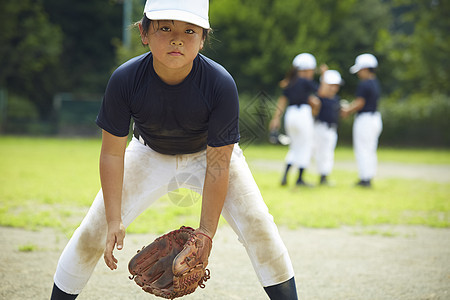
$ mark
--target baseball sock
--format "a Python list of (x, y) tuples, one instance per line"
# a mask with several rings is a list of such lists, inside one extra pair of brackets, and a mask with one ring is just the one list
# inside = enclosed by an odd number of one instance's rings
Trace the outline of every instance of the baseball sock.
[(56, 285), (54, 283), (52, 293), (50, 299), (51, 300), (71, 300), (76, 299), (78, 295), (76, 295), (68, 294), (59, 289)]
[(282, 179), (281, 185), (286, 185), (287, 183), (287, 175), (289, 170), (291, 166), (291, 164), (287, 164), (286, 167), (284, 175)]
[(367, 180), (361, 180), (355, 185), (360, 186), (367, 187), (371, 187), (371, 180), (369, 179)]
[(323, 184), (325, 184), (327, 181), (326, 175), (321, 175), (320, 179), (320, 183)]
[(295, 280), (293, 276), (292, 278), (287, 281), (284, 282), (276, 285), (265, 287), (264, 288), (265, 291), (271, 300), (296, 300), (298, 299), (297, 294)]
[(299, 168), (299, 176), (297, 182), (298, 183), (303, 182), (302, 175), (303, 177), (304, 168)]

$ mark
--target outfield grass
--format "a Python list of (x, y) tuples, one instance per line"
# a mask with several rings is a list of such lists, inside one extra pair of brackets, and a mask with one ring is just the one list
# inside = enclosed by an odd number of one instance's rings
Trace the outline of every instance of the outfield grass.
[[(36, 229), (40, 227), (56, 227), (70, 234), (83, 218), (100, 187), (98, 168), (98, 159), (101, 141), (97, 139), (64, 139), (0, 137), (0, 225)], [(336, 170), (331, 174), (337, 186), (308, 189), (293, 188), (293, 182), (287, 187), (279, 187), (280, 174), (275, 171), (254, 169), (253, 173), (265, 200), (277, 223), (292, 228), (305, 227), (332, 228), (344, 225), (415, 224), (437, 227), (450, 227), (450, 184), (406, 179), (377, 179), (375, 188), (370, 190), (356, 188), (352, 186), (356, 177), (356, 172)], [(144, 213), (129, 227), (128, 232), (163, 232), (182, 224), (197, 227), (200, 212), (200, 202), (188, 207), (180, 207), (172, 204), (168, 197), (163, 197)], [(450, 150), (434, 150), (386, 149), (380, 148), (379, 153), (379, 161), (393, 161), (402, 163), (441, 164), (450, 165)], [(268, 146), (247, 146), (244, 151), (248, 159), (282, 160), (286, 152), (286, 147)], [(353, 153), (349, 147), (339, 147), (336, 152), (336, 160), (353, 160)], [(311, 172), (306, 176), (314, 176)]]

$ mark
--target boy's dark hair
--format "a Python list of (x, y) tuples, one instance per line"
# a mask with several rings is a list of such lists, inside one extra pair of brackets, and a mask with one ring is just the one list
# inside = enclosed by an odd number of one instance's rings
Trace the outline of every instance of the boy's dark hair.
[(374, 75), (376, 72), (376, 68), (368, 68), (369, 72), (373, 73)]
[[(148, 19), (145, 14), (144, 14), (141, 20), (135, 23), (136, 27), (139, 24), (141, 24), (143, 29), (144, 34), (146, 35), (148, 34), (148, 30), (152, 23), (152, 20)], [(213, 29), (208, 29), (202, 28), (203, 30), (202, 34), (203, 33), (202, 37), (204, 42), (206, 43), (209, 39), (209, 35), (212, 30)], [(157, 22), (157, 28), (159, 25), (159, 21), (154, 21)]]
[(297, 78), (298, 69), (292, 66), (287, 72), (281, 84), (279, 85), (283, 88), (290, 85), (293, 81), (296, 77)]

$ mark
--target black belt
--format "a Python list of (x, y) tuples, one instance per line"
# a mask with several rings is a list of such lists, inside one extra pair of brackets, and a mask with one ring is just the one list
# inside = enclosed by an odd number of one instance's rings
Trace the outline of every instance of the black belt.
[(374, 114), (378, 111), (359, 111), (361, 112), (357, 112), (357, 115), (364, 113)]
[(317, 122), (318, 122), (325, 125), (330, 129), (337, 129), (338, 125), (335, 123), (330, 123), (325, 121), (317, 120)]
[(140, 142), (144, 145), (146, 146), (148, 145), (145, 141), (142, 136), (141, 137), (138, 130), (134, 125), (133, 123), (133, 136)]

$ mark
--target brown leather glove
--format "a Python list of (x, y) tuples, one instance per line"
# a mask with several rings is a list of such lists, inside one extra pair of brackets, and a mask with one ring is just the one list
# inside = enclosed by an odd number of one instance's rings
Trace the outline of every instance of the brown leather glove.
[(204, 284), (203, 282), (209, 279), (209, 270), (205, 269), (208, 263), (208, 259), (212, 246), (211, 238), (203, 234), (196, 231), (192, 228), (182, 226), (181, 228), (170, 232), (160, 237), (137, 253), (130, 261), (128, 267), (134, 281), (145, 291), (163, 298), (172, 299), (192, 293), (199, 286), (203, 288)]

